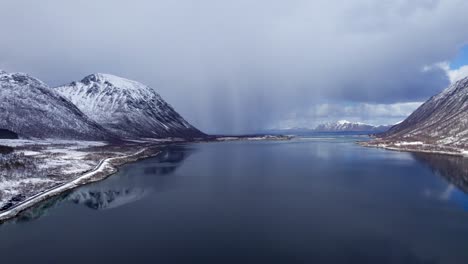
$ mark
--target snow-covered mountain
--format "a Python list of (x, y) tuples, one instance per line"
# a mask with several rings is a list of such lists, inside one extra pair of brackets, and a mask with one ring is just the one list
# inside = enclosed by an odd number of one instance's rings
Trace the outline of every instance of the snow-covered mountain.
[(0, 128), (7, 129), (16, 133), (23, 137), (50, 138), (99, 140), (106, 139), (110, 137), (108, 132), (98, 124), (91, 120), (69, 101), (55, 91), (51, 89), (43, 82), (35, 78), (23, 73), (8, 73), (0, 70)]
[(468, 76), (453, 84), (439, 94), (432, 97), (422, 105), (404, 121), (382, 134), (378, 135), (379, 138), (390, 140), (418, 141), (430, 144), (457, 147), (463, 147), (468, 145)]
[(73, 103), (90, 118), (112, 132), (123, 137), (130, 138), (161, 138), (170, 137), (193, 138), (206, 136), (203, 133), (194, 127), (185, 120), (151, 88), (138, 82), (107, 74), (92, 74), (79, 81), (55, 88), (60, 94), (69, 99)]
[(345, 120), (339, 120), (341, 121), (333, 122), (329, 122), (322, 124), (318, 125), (314, 130), (316, 132), (380, 132), (385, 131), (391, 127), (392, 126), (375, 126), (363, 123), (357, 122), (352, 122)]

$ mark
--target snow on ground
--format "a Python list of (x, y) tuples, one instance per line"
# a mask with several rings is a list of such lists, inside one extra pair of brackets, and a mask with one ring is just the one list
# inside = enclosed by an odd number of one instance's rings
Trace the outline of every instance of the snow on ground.
[(419, 145), (423, 145), (424, 143), (420, 141), (408, 142), (406, 142), (402, 141), (404, 142), (398, 142), (393, 145), (398, 146), (410, 146)]
[(220, 137), (215, 140), (220, 141), (225, 141), (238, 140), (238, 138), (236, 137)]
[(438, 141), (438, 143), (444, 145), (451, 144), (460, 140), (458, 137), (449, 137), (442, 139)]
[(36, 156), (41, 154), (41, 152), (35, 151), (22, 151), (22, 153), (26, 156)]
[(434, 143), (431, 143), (419, 141), (403, 141), (399, 140), (395, 141), (382, 140), (378, 139), (365, 142), (359, 142), (360, 145), (370, 147), (384, 148), (384, 149), (400, 151), (419, 152), (438, 154), (455, 155), (468, 157), (468, 150), (461, 145), (448, 144), (446, 145), (442, 144), (438, 141)]
[(24, 146), (33, 145), (39, 144), (37, 145), (46, 144), (45, 142), (41, 142), (32, 140), (16, 139), (0, 139), (0, 145), (12, 147)]
[[(121, 154), (117, 151), (111, 151), (105, 149), (106, 143), (97, 141), (84, 141), (56, 140), (50, 139), (46, 140), (28, 139), (0, 139), (0, 145), (10, 146), (14, 148), (14, 153), (10, 155), (0, 156), (1, 160), (6, 160), (0, 168), (0, 212), (3, 207), (10, 205), (18, 199), (14, 196), (23, 195), (27, 196), (41, 191), (55, 185), (69, 180), (93, 169), (103, 157), (114, 156)], [(11, 164), (20, 164), (13, 168)], [(27, 162), (27, 168), (22, 163)], [(96, 150), (96, 148), (104, 148), (100, 150)], [(22, 162), (17, 162), (19, 158)]]
[(81, 148), (92, 147), (103, 146), (107, 144), (101, 141), (77, 141), (69, 140), (47, 139), (43, 140), (35, 139), (0, 139), (0, 145), (8, 146), (13, 147), (21, 147), (35, 145), (68, 145), (75, 146), (75, 148)]
[(256, 140), (265, 140), (268, 138), (266, 137), (248, 137), (247, 140), (255, 141)]
[(96, 141), (81, 141), (59, 140), (23, 140), (0, 140), (0, 145), (2, 144), (16, 148), (15, 153), (22, 153), (26, 156), (30, 157), (39, 158), (44, 161), (39, 166), (40, 169), (52, 171), (59, 171), (65, 174), (74, 174), (86, 172), (96, 165), (96, 161), (86, 159), (89, 153), (86, 149), (93, 147), (105, 146), (107, 143)]
[(273, 135), (263, 135), (261, 136), (248, 136), (250, 137), (242, 136), (232, 136), (218, 137), (217, 136), (216, 141), (237, 141), (241, 140), (254, 141), (273, 140), (288, 140), (292, 138), (293, 138), (293, 136)]
[[(124, 154), (107, 158), (100, 160), (94, 169), (86, 173), (74, 178), (68, 179), (62, 182), (58, 185), (52, 186), (38, 190), (34, 193), (27, 193), (26, 199), (23, 197), (16, 197), (5, 203), (7, 207), (3, 206), (0, 210), (0, 221), (16, 216), (17, 214), (33, 205), (46, 199), (90, 182), (105, 178), (107, 175), (116, 171), (115, 164), (113, 163), (122, 164), (126, 162), (137, 160), (140, 155), (147, 155), (145, 157), (159, 154), (161, 152), (150, 152), (150, 154), (144, 154), (149, 148), (143, 148), (136, 152), (133, 152), (133, 147)], [(18, 193), (23, 195), (24, 191), (20, 188)], [(14, 184), (10, 183), (9, 186), (18, 187)], [(131, 154), (127, 152), (131, 150)], [(13, 190), (15, 191), (19, 189), (17, 188)]]
[(5, 194), (14, 194), (12, 195), (18, 194), (21, 186), (27, 185), (31, 185), (41, 183), (47, 183), (54, 182), (53, 180), (40, 178), (27, 178), (29, 179), (9, 180), (1, 180), (0, 183), (0, 190)]

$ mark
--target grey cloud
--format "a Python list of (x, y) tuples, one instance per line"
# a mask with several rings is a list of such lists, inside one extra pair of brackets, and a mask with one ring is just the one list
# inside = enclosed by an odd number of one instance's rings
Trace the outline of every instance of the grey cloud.
[(312, 105), (330, 101), (389, 103), (424, 100), (450, 83), (444, 71), (436, 68), (423, 72), (422, 67), (441, 61), (449, 60), (468, 39), (467, 2), (458, 0), (437, 1), (433, 0), (413, 0), (378, 1), (366, 0), (344, 1), (269, 0), (247, 1), (192, 0), (123, 1), (119, 0), (81, 1), (43, 0), (3, 1), (0, 10), (1, 37), (0, 42), (0, 68), (10, 71), (21, 71), (33, 74), (52, 85), (57, 85), (81, 78), (93, 72), (107, 72), (140, 81), (153, 87), (191, 122), (208, 132), (244, 132), (259, 129), (280, 120), (287, 113), (300, 109), (306, 112)]

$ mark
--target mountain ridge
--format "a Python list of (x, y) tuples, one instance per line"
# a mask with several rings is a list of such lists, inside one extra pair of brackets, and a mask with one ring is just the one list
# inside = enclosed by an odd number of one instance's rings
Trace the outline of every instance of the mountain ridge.
[(108, 130), (125, 138), (163, 138), (168, 137), (195, 138), (207, 136), (204, 133), (194, 127), (175, 111), (173, 107), (163, 100), (161, 96), (153, 89), (139, 82), (109, 74), (97, 73), (86, 76), (80, 81), (75, 81), (70, 84), (52, 88), (73, 103), (82, 111), (93, 120)]
[(352, 122), (345, 120), (341, 120), (334, 122), (329, 122), (320, 124), (313, 129), (314, 131), (319, 132), (375, 132), (384, 131), (390, 128), (392, 125), (381, 125), (377, 126), (364, 123), (360, 122)]
[(459, 147), (468, 147), (468, 76), (450, 85), (438, 94), (433, 96), (411, 114), (407, 119), (393, 127), (387, 132), (377, 135), (378, 138), (388, 140), (422, 141), (429, 144)]
[(52, 89), (46, 84), (40, 80), (25, 73), (10, 73), (0, 70), (0, 100), (2, 103), (0, 106), (0, 128), (10, 130), (18, 134), (23, 137), (44, 138), (78, 139), (85, 140), (102, 140), (115, 138), (108, 131), (90, 119), (68, 100)]
[(320, 124), (313, 128), (301, 127), (296, 127), (281, 129), (275, 129), (269, 130), (269, 132), (280, 133), (288, 133), (302, 135), (306, 135), (312, 133), (352, 133), (373, 134), (381, 132), (387, 130), (394, 125), (372, 125), (360, 122), (353, 122), (345, 120), (340, 120), (333, 122), (327, 122)]

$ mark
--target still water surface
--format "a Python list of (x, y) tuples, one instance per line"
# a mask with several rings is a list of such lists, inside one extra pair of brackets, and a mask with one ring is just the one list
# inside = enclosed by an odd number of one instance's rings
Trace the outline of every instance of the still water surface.
[(464, 158), (394, 152), (357, 146), (354, 142), (361, 137), (334, 137), (300, 138), (289, 142), (237, 142), (190, 144), (166, 147), (163, 155), (124, 166), (120, 172), (104, 181), (83, 187), (45, 203), (23, 214), (20, 218), (0, 226), (0, 263), (291, 263), (445, 263), (468, 263), (468, 195), (468, 164)]

